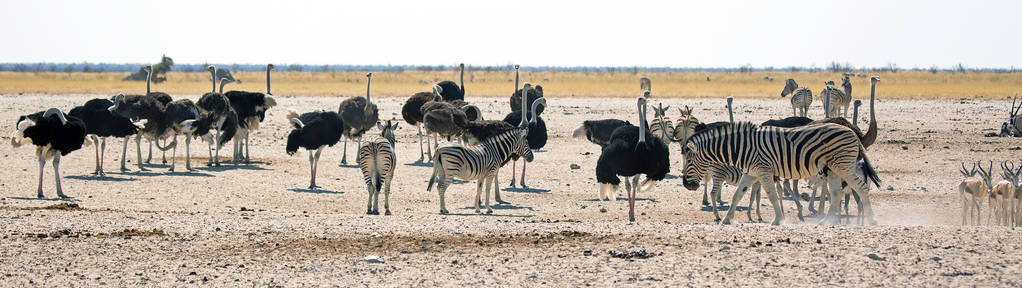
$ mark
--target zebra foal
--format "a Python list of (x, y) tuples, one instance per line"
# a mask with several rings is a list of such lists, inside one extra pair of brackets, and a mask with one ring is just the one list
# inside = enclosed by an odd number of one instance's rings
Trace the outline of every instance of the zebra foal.
[(518, 127), (501, 133), (486, 139), (479, 145), (468, 147), (455, 144), (441, 147), (437, 149), (433, 159), (434, 170), (426, 190), (430, 192), (435, 182), (439, 193), (441, 210), (441, 215), (449, 212), (445, 207), (445, 193), (454, 178), (477, 181), (477, 191), (475, 201), (475, 212), (480, 213), (479, 203), (484, 184), (486, 184), (486, 197), (485, 204), (488, 214), (492, 213), (489, 200), (489, 193), (498, 169), (504, 164), (509, 161), (512, 155), (518, 154), (528, 162), (532, 161), (534, 157), (526, 139), (528, 132), (528, 127)]
[(396, 155), (394, 147), (395, 139), (393, 132), (397, 127), (399, 123), (388, 120), (383, 124), (377, 121), (377, 126), (381, 131), (380, 138), (369, 141), (361, 146), (358, 151), (357, 160), (369, 193), (367, 208), (367, 214), (375, 215), (379, 214), (378, 209), (379, 195), (382, 187), (385, 195), (385, 215), (391, 215), (389, 208), (389, 204), (390, 188), (393, 177), (396, 160)]

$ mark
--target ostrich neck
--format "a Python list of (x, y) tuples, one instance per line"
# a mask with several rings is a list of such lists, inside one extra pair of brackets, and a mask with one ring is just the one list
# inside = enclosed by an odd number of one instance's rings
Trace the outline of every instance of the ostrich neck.
[(220, 83), (219, 93), (223, 94), (224, 86), (228, 83), (225, 81), (221, 80)]
[(148, 69), (150, 70), (147, 70), (146, 87), (146, 95), (150, 94), (151, 93), (150, 86), (152, 74), (152, 69)]
[(370, 105), (372, 105), (370, 92), (371, 82), (371, 77), (367, 77), (367, 85), (366, 98), (366, 102), (367, 102), (364, 109), (366, 113), (369, 113), (370, 109)]
[(527, 109), (527, 92), (525, 88), (523, 88), (521, 93), (522, 99), (521, 98), (522, 105), (521, 114), (522, 112), (522, 117), (521, 121), (520, 126), (526, 126), (527, 118), (528, 120)]
[(465, 93), (464, 74), (464, 67), (462, 64), (460, 74), (460, 88), (463, 95)]
[(212, 93), (216, 93), (216, 81), (217, 83), (216, 75), (216, 71), (217, 71), (215, 67), (212, 67), (214, 68), (210, 71), (212, 76), (211, 78), (212, 84)]
[(643, 104), (639, 104), (637, 110), (638, 108), (638, 118), (639, 136), (638, 134), (639, 143), (645, 142), (645, 127), (644, 116), (645, 112), (643, 108), (644, 106)]
[(877, 137), (878, 129), (878, 125), (876, 121), (875, 114), (875, 89), (876, 83), (872, 81), (871, 85), (870, 98), (870, 122), (869, 127), (865, 134), (863, 138), (862, 143), (864, 147), (868, 147), (872, 145), (875, 141)]
[(273, 95), (271, 94), (270, 77), (270, 70), (269, 66), (267, 66), (266, 75), (266, 80), (267, 90), (266, 94), (269, 95)]

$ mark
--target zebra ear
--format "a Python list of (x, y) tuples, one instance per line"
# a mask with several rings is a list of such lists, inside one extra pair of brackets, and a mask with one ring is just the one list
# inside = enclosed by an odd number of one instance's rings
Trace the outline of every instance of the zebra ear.
[(378, 129), (383, 130), (384, 128), (384, 127), (381, 122), (378, 121), (376, 124)]

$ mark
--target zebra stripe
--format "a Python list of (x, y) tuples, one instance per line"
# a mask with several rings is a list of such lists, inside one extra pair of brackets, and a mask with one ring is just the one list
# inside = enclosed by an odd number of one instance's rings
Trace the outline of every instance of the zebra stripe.
[(845, 117), (847, 116), (847, 111), (849, 107), (851, 101), (851, 97), (841, 90), (835, 87), (832, 82), (828, 82), (827, 86), (821, 92), (821, 99), (825, 97), (829, 98), (830, 112), (830, 117), (836, 117), (837, 112), (839, 108), (843, 107), (843, 112), (842, 116)]
[[(526, 139), (528, 130), (524, 126), (503, 132), (484, 140), (482, 144), (468, 147), (454, 144), (438, 148), (434, 156), (434, 170), (426, 190), (430, 191), (436, 181), (440, 199), (442, 214), (449, 213), (445, 207), (445, 192), (454, 178), (477, 181), (477, 191), (475, 205), (476, 214), (480, 212), (479, 205), (484, 181), (495, 181), (496, 171), (515, 154), (519, 155), (527, 161), (532, 161), (533, 155)], [(486, 202), (487, 214), (492, 213), (489, 202), (489, 189), (491, 185), (486, 185)]]
[(665, 118), (661, 115), (657, 115), (649, 124), (650, 133), (656, 137), (660, 138), (662, 140), (666, 143), (670, 143), (672, 140), (674, 134), (675, 128), (671, 120)]
[[(862, 145), (854, 132), (846, 127), (830, 123), (809, 125), (795, 128), (759, 127), (750, 123), (738, 123), (709, 128), (691, 137), (685, 148), (684, 185), (691, 190), (695, 190), (713, 163), (736, 167), (744, 174), (731, 203), (737, 203), (748, 186), (754, 181), (762, 183), (773, 183), (774, 177), (785, 179), (807, 179), (826, 169), (834, 176), (849, 183), (862, 197), (865, 214), (872, 220), (872, 211), (869, 202), (866, 180), (856, 175), (855, 170), (858, 157), (862, 156), (870, 173), (865, 173), (875, 184), (879, 182), (863, 151)], [(779, 224), (783, 218), (773, 185), (763, 185), (775, 209), (775, 224)], [(724, 221), (728, 223), (733, 215), (734, 209), (732, 204)], [(836, 199), (840, 189), (831, 190), (832, 199)], [(835, 214), (833, 204), (827, 218)]]

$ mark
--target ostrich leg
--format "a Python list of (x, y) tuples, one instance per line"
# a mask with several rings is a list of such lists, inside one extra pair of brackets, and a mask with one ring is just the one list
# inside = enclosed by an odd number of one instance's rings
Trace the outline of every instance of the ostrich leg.
[(346, 150), (347, 152), (347, 147), (348, 137), (341, 136), (346, 139), (344, 139), (343, 154), (341, 164), (343, 165), (347, 165), (346, 157), (347, 155)]
[(245, 132), (245, 138), (244, 142), (245, 146), (245, 152), (244, 159), (245, 163), (251, 163), (250, 154), (249, 142), (250, 138), (249, 137), (249, 133)]
[(149, 141), (149, 149), (147, 158), (145, 159), (145, 163), (147, 163), (147, 164), (151, 163), (152, 153), (152, 151), (153, 141)]
[(517, 161), (515, 160), (511, 162), (513, 163), (512, 171), (512, 174), (510, 186), (511, 187), (513, 188), (516, 187), (516, 167)]
[(121, 172), (124, 172), (128, 170), (126, 167), (126, 151), (128, 144), (130, 140), (130, 136), (124, 138), (122, 151), (121, 164), (120, 168)]
[(186, 149), (186, 163), (185, 163), (187, 172), (188, 171), (193, 171), (190, 165), (190, 144), (191, 136), (189, 135), (185, 135)]
[(162, 157), (161, 162), (162, 160), (162, 164), (167, 164), (166, 151), (162, 150), (161, 151)]
[(422, 138), (421, 125), (416, 124), (417, 130), (417, 134), (419, 143), (420, 153), (420, 157), (418, 161), (420, 163), (424, 161), (425, 153), (425, 152), (422, 145)]
[(635, 201), (636, 193), (639, 187), (638, 182), (639, 176), (635, 175), (632, 180), (632, 186), (629, 190), (629, 222), (635, 222), (634, 210), (635, 206)]
[[(100, 159), (100, 149), (99, 145), (96, 145), (95, 150), (96, 161), (95, 166), (95, 171), (91, 174), (94, 175), (100, 175), (101, 170), (100, 165), (101, 160)], [(92, 138), (93, 142), (98, 142), (98, 138), (94, 135), (91, 135), (93, 136), (89, 136)]]
[[(174, 171), (176, 166), (176, 149), (177, 145), (174, 145), (172, 152), (171, 162), (170, 166), (169, 171)], [(173, 142), (177, 143), (177, 136), (179, 136), (175, 133), (173, 137)], [(186, 138), (188, 137), (187, 135)]]
[(105, 147), (106, 137), (101, 138), (100, 146), (100, 152), (99, 157), (98, 168), (99, 176), (101, 177), (105, 177), (105, 174), (103, 170), (103, 163), (105, 159)]
[(53, 161), (54, 172), (56, 184), (56, 192), (59, 198), (68, 198), (62, 191), (61, 180), (59, 171), (60, 161), (61, 156), (59, 151), (57, 151), (54, 156)]
[(215, 156), (214, 165), (216, 166), (220, 166), (219, 156), (219, 152), (221, 145), (219, 142), (222, 132), (219, 127), (216, 131), (214, 140), (215, 150)]
[(315, 189), (315, 157), (313, 152), (309, 150), (310, 174), (311, 175), (309, 188), (310, 190)]
[(140, 144), (142, 135), (138, 134), (136, 137), (137, 158), (138, 158), (137, 165), (140, 171), (149, 171), (148, 169), (143, 167), (142, 162), (141, 148)]
[(45, 152), (46, 154), (45, 148), (38, 153), (39, 157), (39, 183), (37, 191), (37, 197), (41, 199), (45, 198), (44, 197), (43, 191), (42, 189), (43, 185), (43, 181), (45, 162)]

